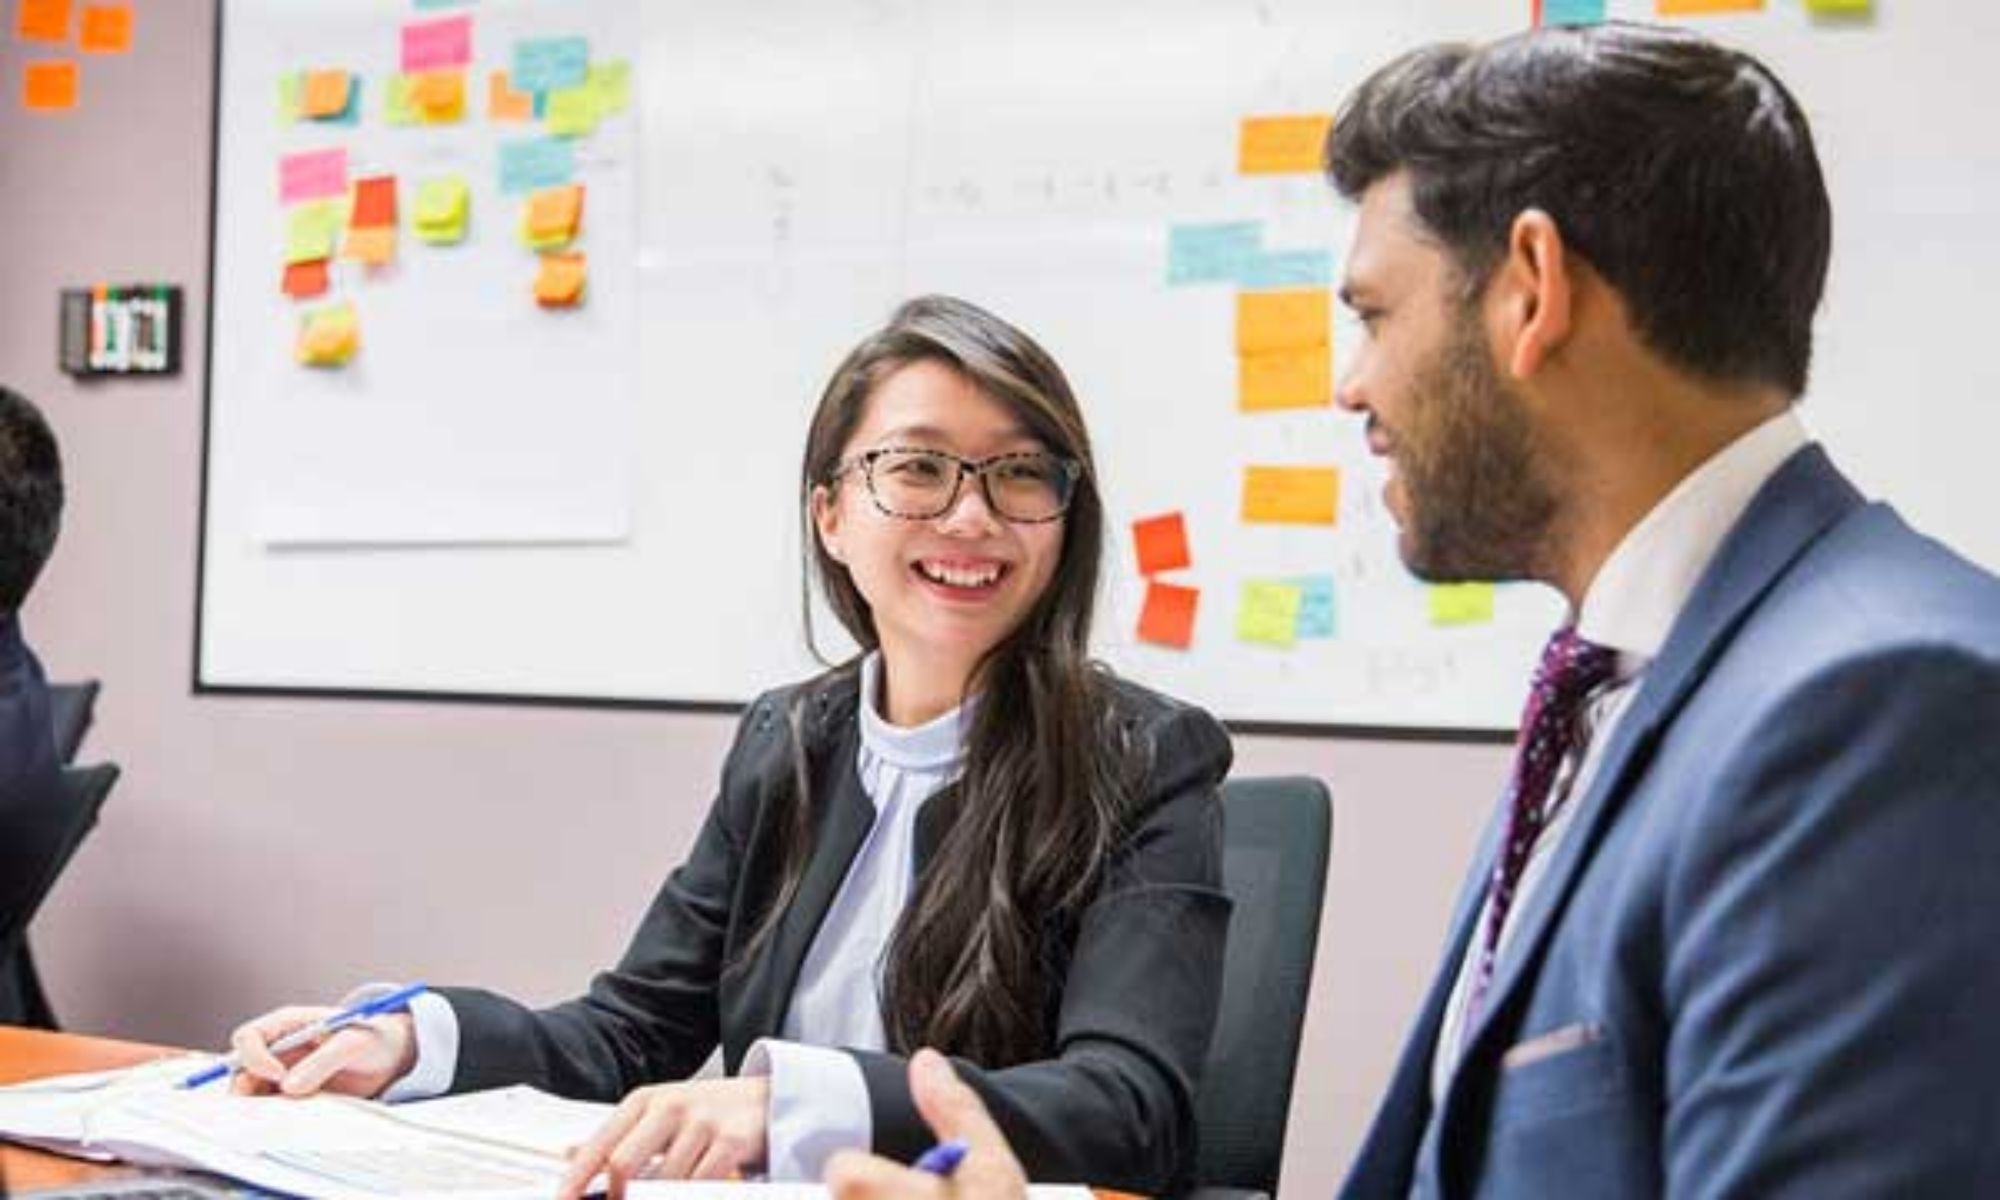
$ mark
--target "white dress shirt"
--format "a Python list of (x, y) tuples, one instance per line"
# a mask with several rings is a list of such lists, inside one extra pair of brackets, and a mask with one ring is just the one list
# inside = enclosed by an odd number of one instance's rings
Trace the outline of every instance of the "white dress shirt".
[[(1524, 913), (1568, 831), (1575, 808), (1566, 799), (1586, 792), (1600, 767), (1602, 753), (1704, 571), (1757, 492), (1789, 457), (1808, 443), (1808, 435), (1795, 413), (1790, 408), (1737, 438), (1685, 477), (1626, 534), (1603, 564), (1584, 597), (1576, 628), (1583, 639), (1618, 651), (1617, 675), (1586, 703), (1577, 737), (1557, 770), (1548, 801), (1553, 810), (1534, 844), (1515, 893), (1511, 913)], [(1490, 897), (1480, 910), (1448, 1000), (1432, 1060), (1431, 1086), (1434, 1105), (1440, 1103), (1459, 1059), (1479, 946), (1488, 916)], [(1507, 958), (1517, 920), (1502, 926), (1495, 968)]]
[[(827, 1159), (840, 1148), (867, 1149), (872, 1143), (872, 1114), (863, 1076), (854, 1058), (831, 1047), (885, 1050), (886, 1033), (881, 1017), (881, 975), (888, 942), (913, 886), (916, 818), (924, 801), (958, 777), (962, 767), (962, 706), (913, 729), (891, 725), (878, 712), (880, 656), (872, 653), (861, 668), (859, 779), (876, 808), (875, 818), (804, 959), (778, 1039), (759, 1039), (746, 1054), (743, 1075), (770, 1075), (766, 1172), (772, 1180), (818, 1180)], [(429, 993), (412, 1004), (418, 1051), (416, 1065), (383, 1095), (390, 1102), (442, 1095), (455, 1073), (459, 1036), (456, 1015), (443, 997)], [(390, 985), (372, 985), (354, 995), (363, 999), (376, 988)]]

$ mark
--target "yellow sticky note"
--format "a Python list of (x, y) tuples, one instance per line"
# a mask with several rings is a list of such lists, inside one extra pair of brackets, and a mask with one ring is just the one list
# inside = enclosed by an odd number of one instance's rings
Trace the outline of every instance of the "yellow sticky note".
[(287, 215), (286, 264), (290, 264), (327, 258), (332, 255), (338, 231), (345, 222), (345, 202), (328, 199), (299, 204), (290, 208)]
[(1288, 648), (1296, 642), (1299, 615), (1303, 600), (1303, 590), (1298, 586), (1281, 582), (1252, 580), (1245, 583), (1240, 596), (1236, 631), (1239, 640)]
[(350, 229), (343, 244), (341, 255), (344, 260), (357, 261), (372, 266), (381, 266), (393, 261), (396, 247), (396, 229), (392, 226), (369, 226)]
[(410, 77), (409, 99), (419, 119), (428, 124), (457, 123), (465, 117), (465, 81), (462, 71), (440, 70), (418, 73)]
[(359, 341), (358, 318), (352, 303), (341, 303), (305, 313), (301, 318), (295, 349), (296, 360), (303, 365), (322, 367), (338, 367), (350, 361), (358, 350)]
[(1815, 16), (1856, 17), (1873, 15), (1873, 0), (1805, 0), (1805, 7), (1808, 13)]
[(1240, 355), (1238, 360), (1239, 374), (1239, 410), (1247, 412), (1329, 407), (1333, 397), (1331, 346), (1323, 345)]
[(1239, 173), (1250, 175), (1316, 173), (1321, 169), (1325, 143), (1333, 122), (1332, 114), (1307, 114), (1248, 117), (1241, 122), (1239, 138)]
[(343, 70), (310, 70), (305, 72), (300, 94), (301, 114), (310, 118), (335, 117), (346, 111), (353, 81), (349, 73)]
[(586, 85), (591, 93), (599, 119), (625, 110), (629, 105), (630, 63), (624, 60), (614, 60), (590, 65)]
[(1434, 585), (1429, 589), (1429, 611), (1432, 624), (1442, 626), (1485, 624), (1493, 621), (1495, 608), (1495, 585), (1488, 583), (1458, 583)]
[(586, 280), (586, 259), (583, 253), (556, 253), (543, 255), (535, 284), (534, 293), (538, 304), (544, 307), (574, 307), (581, 302)]
[(598, 118), (595, 93), (586, 85), (554, 90), (548, 94), (544, 116), (547, 131), (552, 135), (570, 137), (587, 135), (595, 129)]
[(408, 74), (393, 74), (388, 77), (384, 90), (384, 115), (387, 123), (396, 127), (419, 124), (419, 114), (414, 98), (414, 79)]
[(1657, 14), (1663, 16), (1678, 16), (1736, 12), (1760, 11), (1765, 8), (1764, 0), (1657, 0)]
[(285, 124), (295, 123), (300, 117), (301, 85), (301, 74), (297, 72), (285, 72), (279, 76), (277, 84), (278, 90), (277, 110), (280, 123)]
[(427, 242), (435, 244), (453, 243), (462, 239), (465, 233), (469, 214), (469, 186), (459, 176), (424, 180), (418, 187), (413, 214), (413, 226), (418, 236)]
[(1337, 522), (1340, 473), (1337, 467), (1287, 467), (1261, 466), (1245, 468), (1242, 490), (1242, 518), (1246, 523), (1331, 525)]
[(1241, 355), (1322, 345), (1330, 341), (1331, 315), (1331, 294), (1327, 287), (1264, 291), (1241, 291), (1236, 296), (1236, 348)]

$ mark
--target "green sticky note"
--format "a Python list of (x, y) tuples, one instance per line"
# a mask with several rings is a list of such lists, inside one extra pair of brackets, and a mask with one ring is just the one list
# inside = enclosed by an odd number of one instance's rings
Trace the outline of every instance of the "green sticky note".
[(422, 240), (435, 244), (459, 242), (464, 237), (469, 215), (469, 187), (463, 178), (452, 176), (426, 180), (420, 183), (416, 193), (413, 221), (414, 230)]
[(278, 95), (277, 106), (278, 118), (281, 124), (295, 123), (299, 119), (300, 103), (300, 77), (298, 72), (288, 72), (281, 75), (278, 80)]
[(1873, 0), (1805, 0), (1805, 7), (1808, 13), (1815, 16), (1852, 17), (1861, 17), (1873, 15)]
[(325, 199), (292, 206), (287, 215), (286, 265), (332, 257), (337, 236), (346, 219), (346, 207), (343, 200)]
[(419, 116), (412, 96), (413, 86), (409, 75), (400, 73), (388, 76), (384, 90), (385, 99), (384, 106), (385, 121), (390, 125), (405, 126), (419, 124)]
[(1242, 641), (1289, 648), (1296, 643), (1303, 591), (1296, 585), (1278, 581), (1252, 580), (1244, 584), (1240, 598), (1236, 633)]
[(1491, 583), (1459, 583), (1432, 586), (1428, 592), (1431, 624), (1442, 626), (1454, 626), (1490, 623), (1495, 618), (1495, 588)]
[(594, 130), (598, 119), (595, 93), (587, 83), (579, 86), (554, 90), (548, 93), (545, 115), (546, 128), (549, 133), (556, 136), (571, 137), (587, 135)]
[(586, 86), (592, 95), (594, 109), (600, 119), (625, 110), (629, 106), (630, 64), (623, 59), (594, 64), (590, 67)]

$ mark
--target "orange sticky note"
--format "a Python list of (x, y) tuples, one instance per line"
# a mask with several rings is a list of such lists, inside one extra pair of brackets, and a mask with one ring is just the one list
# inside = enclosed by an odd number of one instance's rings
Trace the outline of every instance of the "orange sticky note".
[(427, 123), (450, 123), (463, 119), (465, 104), (464, 75), (457, 71), (430, 71), (413, 75), (410, 98)]
[(491, 121), (526, 122), (532, 121), (534, 114), (532, 93), (511, 87), (508, 72), (504, 70), (494, 70), (489, 77), (488, 114)]
[(1241, 291), (1236, 296), (1236, 348), (1241, 355), (1322, 345), (1329, 343), (1331, 323), (1331, 295), (1327, 287), (1262, 291)]
[(1262, 466), (1245, 468), (1242, 490), (1242, 518), (1246, 523), (1331, 525), (1337, 522), (1340, 472), (1336, 467), (1286, 467)]
[(392, 175), (356, 179), (352, 186), (352, 203), (349, 224), (356, 229), (383, 227), (393, 228), (397, 222), (396, 178)]
[(1241, 122), (1239, 137), (1239, 173), (1250, 175), (1316, 173), (1321, 169), (1325, 143), (1333, 122), (1332, 114), (1312, 114), (1248, 117)]
[(349, 73), (343, 70), (310, 70), (305, 72), (300, 102), (301, 114), (310, 118), (338, 116), (347, 109), (352, 81)]
[(1764, 0), (1657, 0), (1657, 14), (1663, 16), (1699, 15), (1717, 13), (1760, 11), (1765, 8)]
[(26, 63), (23, 80), (23, 102), (28, 111), (53, 112), (74, 109), (78, 102), (78, 71), (76, 62), (65, 60), (44, 60)]
[(1330, 346), (1322, 344), (1300, 348), (1239, 355), (1239, 409), (1248, 412), (1328, 407), (1332, 399), (1332, 355)]
[(341, 257), (346, 260), (360, 262), (370, 266), (381, 266), (393, 261), (396, 247), (396, 227), (391, 226), (374, 226), (350, 229), (343, 244)]
[(533, 240), (566, 239), (574, 236), (580, 222), (584, 188), (579, 183), (535, 190), (531, 195), (525, 223), (526, 234)]
[(82, 11), (79, 45), (84, 52), (101, 54), (126, 53), (131, 49), (133, 29), (133, 11), (130, 5), (124, 4), (87, 5)]
[(68, 41), (70, 18), (70, 0), (17, 0), (16, 36), (21, 40), (62, 43)]
[(586, 273), (585, 255), (579, 252), (544, 254), (541, 258), (541, 266), (535, 284), (535, 296), (537, 303), (544, 307), (573, 307), (580, 303), (585, 285)]
[(1137, 636), (1140, 641), (1182, 649), (1188, 648), (1192, 642), (1199, 598), (1199, 589), (1149, 580), (1143, 608), (1138, 623)]
[(1191, 566), (1191, 558), (1183, 516), (1179, 511), (1134, 521), (1132, 528), (1138, 568), (1142, 576)]
[(307, 298), (324, 294), (328, 289), (328, 264), (324, 258), (310, 261), (288, 264), (284, 271), (282, 289), (284, 294), (296, 299)]

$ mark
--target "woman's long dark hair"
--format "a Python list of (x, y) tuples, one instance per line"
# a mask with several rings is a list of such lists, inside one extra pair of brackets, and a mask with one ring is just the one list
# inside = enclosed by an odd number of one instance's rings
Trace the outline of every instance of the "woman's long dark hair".
[[(1049, 451), (1075, 459), (1083, 468), (1066, 515), (1061, 555), (1050, 583), (1017, 627), (986, 654), (967, 686), (981, 693), (967, 728), (958, 817), (919, 878), (891, 939), (885, 975), (883, 1015), (890, 1048), (905, 1054), (927, 1044), (994, 1068), (1048, 1056), (1050, 1015), (1065, 957), (1049, 940), (1092, 894), (1131, 808), (1138, 754), (1119, 742), (1121, 725), (1111, 718), (1107, 676), (1087, 654), (1102, 549), (1103, 513), (1088, 436), (1068, 382), (1051, 357), (1027, 335), (978, 306), (945, 296), (911, 300), (849, 354), (830, 379), (811, 424), (801, 475), (801, 509), (810, 580), (816, 577), (832, 611), (866, 654), (880, 645), (870, 609), (843, 566), (821, 546), (810, 515), (815, 489), (841, 486), (836, 473), (873, 392), (887, 377), (916, 362), (942, 362), (1009, 409)], [(791, 902), (810, 855), (811, 809), (802, 709), (808, 686), (791, 714), (794, 771), (788, 812), (780, 822), (781, 882), (751, 948), (764, 941)]]

